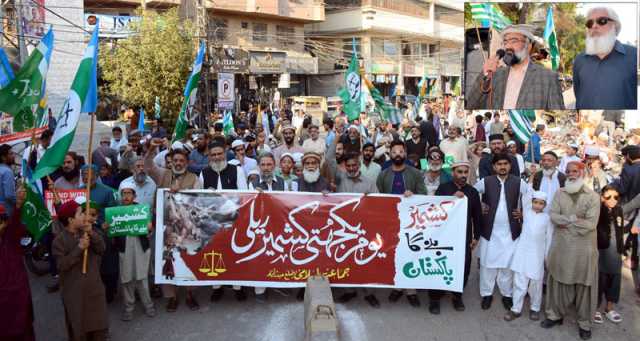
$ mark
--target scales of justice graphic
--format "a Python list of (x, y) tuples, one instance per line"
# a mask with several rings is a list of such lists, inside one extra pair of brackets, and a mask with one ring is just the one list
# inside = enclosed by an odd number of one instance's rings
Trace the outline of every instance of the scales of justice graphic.
[[(216, 252), (213, 250), (210, 252), (204, 254), (198, 270), (202, 273), (206, 273), (207, 276), (212, 277), (217, 277), (218, 275), (227, 271), (223, 260), (222, 253)], [(212, 260), (209, 262), (209, 258)]]

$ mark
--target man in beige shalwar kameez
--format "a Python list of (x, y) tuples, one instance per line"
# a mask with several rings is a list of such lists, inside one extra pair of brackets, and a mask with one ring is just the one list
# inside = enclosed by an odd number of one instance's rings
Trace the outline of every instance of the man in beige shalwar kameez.
[(566, 170), (567, 180), (564, 188), (560, 188), (556, 193), (552, 203), (550, 214), (551, 221), (555, 226), (552, 243), (547, 261), (548, 273), (546, 303), (546, 319), (540, 324), (544, 328), (549, 328), (562, 323), (564, 317), (568, 312), (569, 307), (575, 304), (579, 329), (579, 336), (584, 340), (591, 339), (591, 319), (595, 311), (597, 299), (598, 259), (596, 228), (600, 210), (599, 196), (584, 184), (584, 164), (573, 160), (567, 166)]

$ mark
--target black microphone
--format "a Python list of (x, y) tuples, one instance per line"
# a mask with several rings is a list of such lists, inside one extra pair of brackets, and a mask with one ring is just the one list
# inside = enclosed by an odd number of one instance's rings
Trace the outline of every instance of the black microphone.
[(496, 57), (497, 55), (498, 59), (502, 59), (504, 57), (505, 53), (506, 53), (504, 49), (498, 49), (496, 52)]

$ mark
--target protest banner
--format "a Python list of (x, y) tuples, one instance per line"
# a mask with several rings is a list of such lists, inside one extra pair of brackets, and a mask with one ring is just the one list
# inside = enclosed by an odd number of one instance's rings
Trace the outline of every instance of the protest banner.
[(148, 231), (148, 225), (151, 220), (150, 210), (149, 206), (145, 204), (139, 205), (131, 205), (111, 207), (105, 209), (106, 220), (109, 225), (108, 234), (109, 237), (129, 236), (134, 236), (147, 235)]
[[(86, 197), (86, 190), (79, 189), (77, 190), (56, 190), (57, 193), (60, 199), (62, 204), (67, 202), (73, 200), (78, 197)], [(54, 192), (46, 190), (45, 193), (45, 202), (48, 210), (53, 218), (57, 216), (54, 206)]]
[(333, 286), (438, 289), (461, 292), (463, 287), (467, 207), (467, 199), (416, 195), (409, 197), (393, 195), (331, 194), (324, 196), (318, 193), (225, 191), (192, 190), (176, 193), (160, 190), (157, 195), (156, 210), (156, 250), (155, 263), (156, 283), (183, 285), (233, 285), (283, 287), (303, 287), (309, 275), (325, 275)]

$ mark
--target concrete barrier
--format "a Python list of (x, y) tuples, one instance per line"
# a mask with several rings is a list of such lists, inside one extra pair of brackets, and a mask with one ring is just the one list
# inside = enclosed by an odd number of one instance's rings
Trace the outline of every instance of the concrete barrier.
[(326, 341), (335, 341), (339, 340), (338, 320), (337, 321), (336, 311), (329, 282), (325, 277), (319, 276), (311, 276), (307, 281), (304, 301), (305, 323), (305, 341), (317, 341), (321, 340)]

